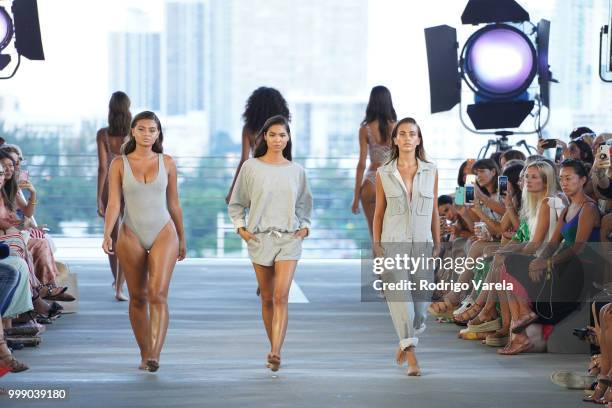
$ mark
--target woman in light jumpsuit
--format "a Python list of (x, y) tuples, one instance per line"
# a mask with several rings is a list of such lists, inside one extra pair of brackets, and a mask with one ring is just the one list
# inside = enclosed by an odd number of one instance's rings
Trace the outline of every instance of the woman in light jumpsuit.
[[(437, 202), (438, 187), (436, 166), (426, 160), (421, 130), (413, 118), (405, 118), (398, 122), (392, 133), (392, 148), (390, 160), (378, 169), (376, 177), (376, 204), (373, 227), (374, 251), (377, 257), (393, 257), (406, 254), (412, 258), (431, 258), (439, 254), (440, 240), (440, 229)], [(418, 343), (417, 335), (425, 331), (425, 323), (430, 297), (430, 291), (409, 290), (383, 290), (395, 329), (400, 341), (395, 360), (400, 365), (407, 361), (409, 366), (407, 373), (410, 376), (420, 376), (420, 370), (414, 351)], [(399, 282), (405, 280), (415, 282), (418, 289), (420, 280), (433, 282), (433, 266), (431, 262), (428, 267), (421, 267), (415, 270), (401, 269), (385, 270), (381, 276), (383, 284)]]

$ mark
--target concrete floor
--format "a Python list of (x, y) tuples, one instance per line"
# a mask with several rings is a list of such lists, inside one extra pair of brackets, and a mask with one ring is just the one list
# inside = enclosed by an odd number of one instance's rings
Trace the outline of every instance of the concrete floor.
[(351, 261), (323, 263), (304, 261), (298, 266), (296, 280), (309, 302), (291, 304), (289, 328), (283, 352), (283, 367), (275, 377), (263, 366), (268, 347), (260, 317), (254, 274), (246, 262), (204, 261), (180, 265), (176, 270), (170, 293), (171, 322), (159, 372), (153, 374), (137, 370), (139, 356), (127, 317), (127, 303), (114, 302), (107, 265), (100, 262), (70, 262), (71, 271), (78, 273), (81, 300), (79, 313), (62, 317), (49, 327), (39, 348), (17, 351), (15, 356), (32, 366), (28, 372), (6, 375), (0, 383), (4, 388), (66, 388), (69, 394), (68, 400), (31, 403), (0, 398), (0, 406), (33, 407), (313, 407), (464, 407), (578, 407), (591, 405), (580, 402), (581, 392), (562, 390), (549, 381), (550, 372), (559, 369), (584, 370), (588, 358), (584, 355), (531, 354), (511, 357), (498, 356), (492, 348), (456, 339), (457, 326), (431, 322), (419, 345), (418, 355), (424, 374), (422, 378), (409, 378), (393, 362), (397, 341), (385, 303), (360, 303), (359, 264)]

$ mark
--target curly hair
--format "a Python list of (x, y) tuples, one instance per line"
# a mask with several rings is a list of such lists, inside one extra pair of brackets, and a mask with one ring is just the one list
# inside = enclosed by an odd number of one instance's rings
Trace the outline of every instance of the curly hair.
[(284, 117), (289, 121), (291, 120), (290, 112), (285, 99), (279, 91), (270, 87), (259, 87), (250, 95), (246, 103), (244, 112), (242, 116), (244, 120), (246, 128), (254, 133), (258, 133), (261, 129), (266, 121), (273, 116), (280, 115)]

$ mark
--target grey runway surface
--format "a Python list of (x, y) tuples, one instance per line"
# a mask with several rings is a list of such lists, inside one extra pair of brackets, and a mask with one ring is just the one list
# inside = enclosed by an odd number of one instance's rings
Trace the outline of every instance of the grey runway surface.
[(32, 367), (27, 372), (7, 375), (0, 380), (0, 386), (11, 389), (58, 388), (68, 389), (68, 400), (16, 401), (0, 396), (0, 407), (256, 407), (514, 407), (590, 407), (581, 401), (581, 392), (564, 390), (552, 384), (548, 377), (557, 369), (585, 370), (587, 355), (530, 354), (510, 357), (497, 355), (494, 348), (456, 339), (457, 326), (429, 321), (426, 333), (421, 337), (417, 355), (423, 370), (423, 378), (409, 378), (393, 363), (397, 341), (385, 303), (360, 303), (359, 263), (353, 262), (301, 262), (295, 278), (309, 303), (290, 303), (289, 328), (282, 355), (282, 368), (275, 377), (264, 367), (268, 346), (261, 320), (254, 275), (249, 263), (210, 260), (180, 265), (176, 268), (169, 295), (171, 321), (158, 373), (138, 371), (139, 355), (127, 316), (127, 302), (114, 302), (109, 269), (104, 262), (69, 262), (70, 269), (78, 274), (80, 293), (80, 312), (63, 316), (48, 327), (40, 347), (17, 351), (15, 356)]

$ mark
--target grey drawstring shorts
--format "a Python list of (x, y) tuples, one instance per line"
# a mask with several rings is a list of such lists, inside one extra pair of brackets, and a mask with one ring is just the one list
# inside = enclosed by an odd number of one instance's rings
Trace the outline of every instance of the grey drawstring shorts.
[(302, 238), (296, 237), (293, 232), (282, 232), (273, 230), (271, 231), (258, 233), (254, 234), (258, 241), (252, 239), (247, 242), (247, 246), (250, 259), (253, 263), (265, 266), (273, 266), (275, 261), (288, 260), (300, 260), (302, 249)]

